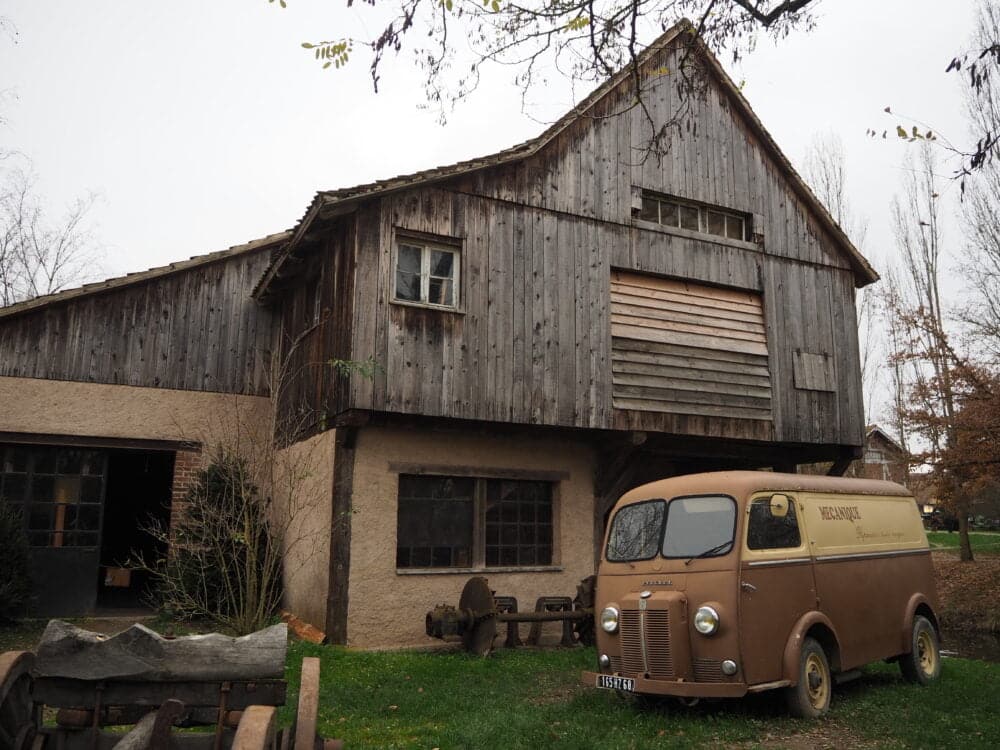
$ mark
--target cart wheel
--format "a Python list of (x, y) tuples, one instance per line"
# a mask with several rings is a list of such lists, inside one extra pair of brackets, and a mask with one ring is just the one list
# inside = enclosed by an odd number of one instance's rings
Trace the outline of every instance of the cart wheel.
[(320, 660), (315, 657), (304, 657), (302, 663), (300, 685), (294, 733), (294, 750), (314, 750), (316, 742), (316, 736), (319, 696), (320, 672)]
[(252, 705), (245, 710), (239, 723), (230, 750), (276, 750), (276, 708), (271, 706)]
[(0, 654), (0, 747), (16, 750), (30, 750), (37, 746), (36, 741), (39, 725), (39, 713), (32, 700), (33, 679), (30, 672), (34, 664), (34, 655), (30, 652), (9, 651)]
[(474, 577), (469, 579), (462, 591), (458, 610), (471, 615), (472, 625), (466, 629), (462, 636), (463, 646), (467, 652), (485, 657), (491, 652), (496, 634), (497, 613), (493, 593), (489, 588), (487, 579), (482, 577)]

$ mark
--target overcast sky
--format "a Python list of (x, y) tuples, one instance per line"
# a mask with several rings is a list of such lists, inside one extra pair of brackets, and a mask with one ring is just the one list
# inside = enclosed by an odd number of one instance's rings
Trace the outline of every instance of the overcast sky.
[[(556, 85), (532, 96), (548, 103), (525, 116), (507, 71), (498, 71), (441, 126), (434, 114), (419, 107), (424, 91), (409, 59), (388, 62), (379, 94), (373, 94), (361, 53), (345, 70), (321, 70), (299, 43), (377, 30), (366, 6), (349, 10), (343, 0), (289, 0), (285, 11), (265, 0), (0, 0), (0, 14), (17, 25), (17, 43), (0, 38), (0, 87), (14, 94), (1, 105), (0, 148), (15, 149), (31, 159), (50, 207), (57, 210), (77, 196), (94, 190), (101, 197), (91, 216), (96, 233), (107, 249), (103, 276), (138, 270), (241, 243), (295, 225), (316, 190), (344, 187), (489, 153), (534, 136), (573, 103), (569, 87)], [(820, 131), (839, 133), (847, 152), (852, 202), (871, 222), (865, 250), (879, 267), (892, 250), (887, 207), (900, 181), (904, 144), (865, 138), (866, 127), (894, 129), (897, 120), (883, 113), (884, 106), (926, 122), (959, 142), (966, 140), (958, 76), (943, 72), (951, 56), (964, 49), (972, 24), (972, 0), (819, 0), (817, 29), (774, 43), (766, 40), (737, 68), (723, 61), (764, 123), (793, 163), (800, 164), (808, 144)]]

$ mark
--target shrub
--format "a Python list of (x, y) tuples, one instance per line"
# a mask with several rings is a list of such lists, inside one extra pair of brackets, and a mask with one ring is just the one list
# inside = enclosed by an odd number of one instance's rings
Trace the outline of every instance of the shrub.
[(32, 586), (29, 573), (28, 545), (21, 514), (0, 500), (0, 571), (4, 571), (0, 577), (0, 621), (9, 621), (17, 619), (25, 614), (30, 602)]
[(147, 530), (169, 549), (166, 557), (153, 563), (141, 560), (137, 563), (152, 574), (157, 606), (172, 616), (187, 618), (207, 618), (239, 634), (249, 633), (267, 625), (273, 619), (281, 600), (281, 543), (273, 532), (269, 517), (271, 499), (259, 491), (252, 479), (246, 460), (224, 449), (215, 448), (210, 465), (201, 471), (171, 529), (156, 527)]

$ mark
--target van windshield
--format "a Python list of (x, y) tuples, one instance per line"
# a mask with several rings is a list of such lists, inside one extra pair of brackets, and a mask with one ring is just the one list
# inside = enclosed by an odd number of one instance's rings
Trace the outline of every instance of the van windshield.
[(709, 557), (727, 554), (732, 548), (735, 533), (736, 503), (732, 498), (724, 496), (677, 497), (668, 503), (662, 500), (654, 500), (631, 504), (620, 509), (612, 519), (605, 559), (611, 562), (629, 562), (653, 559), (658, 553), (668, 558), (682, 558)]

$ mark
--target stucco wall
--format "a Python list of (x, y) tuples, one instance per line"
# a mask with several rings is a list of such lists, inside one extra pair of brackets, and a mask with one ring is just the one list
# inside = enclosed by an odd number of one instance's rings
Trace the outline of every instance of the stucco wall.
[[(471, 575), (484, 575), (498, 595), (515, 595), (521, 610), (532, 609), (539, 595), (574, 595), (578, 581), (593, 572), (593, 452), (588, 446), (561, 439), (533, 439), (411, 429), (368, 428), (360, 430), (355, 453), (348, 625), (348, 645), (367, 648), (389, 648), (407, 646), (430, 646), (439, 643), (424, 634), (424, 617), (437, 603), (457, 604), (462, 587)], [(496, 572), (411, 574), (397, 573), (395, 563), (398, 473), (389, 468), (390, 461), (439, 466), (484, 467), (568, 473), (568, 478), (558, 483), (556, 545), (560, 571), (502, 573)], [(559, 626), (547, 625), (546, 638), (558, 638)], [(522, 638), (528, 634), (523, 625)]]
[(221, 442), (231, 443), (237, 435), (245, 438), (248, 431), (266, 426), (270, 399), (262, 397), (39, 379), (0, 377), (0, 432), (13, 432), (134, 439), (196, 441), (208, 446)]
[(322, 629), (325, 624), (327, 603), (334, 457), (335, 451), (335, 430), (330, 430), (275, 453), (275, 499), (284, 529), (284, 607), (306, 621)]

